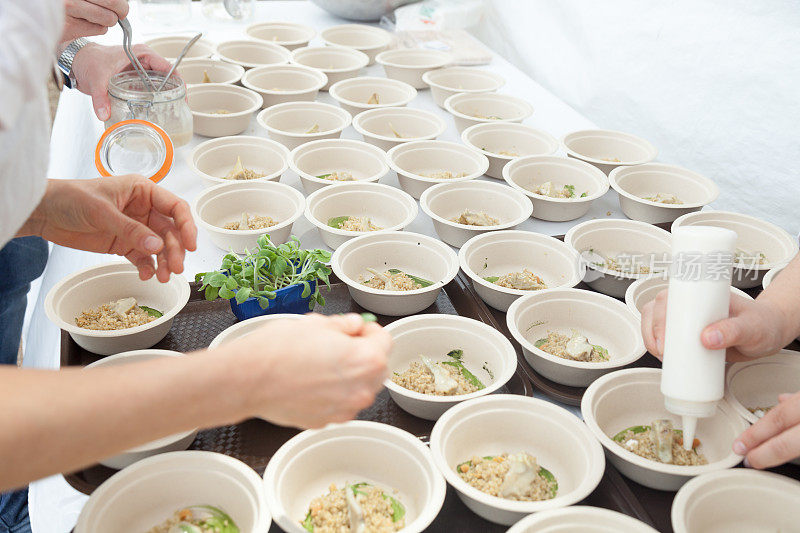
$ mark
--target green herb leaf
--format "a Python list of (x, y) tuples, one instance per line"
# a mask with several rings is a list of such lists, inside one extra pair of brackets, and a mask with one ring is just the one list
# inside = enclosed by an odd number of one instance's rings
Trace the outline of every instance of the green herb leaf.
[(153, 308), (141, 305), (139, 307), (147, 313), (148, 315), (153, 316), (159, 318), (163, 316), (163, 313)]
[(192, 509), (202, 509), (213, 515), (200, 521), (199, 526), (204, 530), (210, 529), (219, 533), (240, 533), (240, 530), (231, 517), (227, 513), (216, 507), (208, 505), (200, 505), (189, 508)]
[[(426, 287), (431, 286), (434, 282), (406, 273), (404, 274), (422, 287)], [(391, 274), (398, 274), (403, 272), (398, 269), (390, 269), (387, 271)]]
[(553, 498), (556, 496), (558, 489), (558, 483), (554, 475), (548, 470), (541, 466), (538, 475), (547, 481), (550, 487), (550, 497)]
[(309, 510), (304, 520), (301, 525), (307, 531), (311, 533), (313, 533), (314, 529), (313, 522), (310, 511)]
[(338, 217), (334, 217), (328, 220), (327, 225), (337, 229), (341, 229), (341, 225), (351, 217), (349, 216), (340, 216)]
[(358, 490), (364, 487), (370, 486), (370, 484), (366, 482), (360, 482), (352, 485), (347, 486), (351, 490), (352, 490), (354, 496), (362, 495), (366, 495), (366, 491)]
[(484, 277), (483, 279), (488, 282), (492, 283), (496, 283), (499, 279), (499, 276), (491, 276), (487, 277)]
[(547, 343), (548, 339), (546, 338), (541, 338), (543, 339), (538, 339), (538, 340), (534, 342), (534, 346), (538, 348), (539, 348), (546, 343)]
[(377, 322), (377, 316), (371, 313), (361, 313), (362, 320), (365, 322)]
[(242, 287), (236, 292), (235, 299), (238, 304), (241, 304), (249, 298), (251, 294), (252, 289), (248, 287)]
[(621, 442), (624, 438), (626, 433), (630, 431), (634, 434), (638, 434), (643, 433), (649, 430), (651, 426), (632, 426), (621, 431), (611, 438), (616, 442)]
[(454, 360), (452, 361), (446, 361), (441, 364), (449, 365), (459, 369), (464, 378), (472, 384), (480, 389), (484, 389), (485, 385), (472, 373), (462, 364), (463, 350), (457, 349), (450, 352), (446, 355)]
[(601, 346), (597, 345), (592, 345), (593, 349), (597, 351), (605, 361), (609, 360), (609, 354), (608, 350)]
[(382, 497), (389, 500), (392, 510), (392, 521), (395, 523), (401, 520), (405, 515), (405, 507), (398, 500), (391, 496), (385, 493), (382, 493)]
[(326, 173), (328, 174), (317, 175), (316, 177), (320, 179), (325, 179), (329, 178), (332, 174), (333, 173)]
[(588, 193), (587, 192), (583, 192), (580, 196), (581, 198), (589, 196), (588, 195)]
[(205, 289), (205, 295), (204, 295), (206, 300), (211, 301), (215, 300), (218, 296), (219, 288), (208, 285)]
[(564, 189), (568, 191), (569, 193), (569, 198), (573, 198), (575, 195), (575, 186), (573, 185), (567, 184), (569, 185), (564, 185)]

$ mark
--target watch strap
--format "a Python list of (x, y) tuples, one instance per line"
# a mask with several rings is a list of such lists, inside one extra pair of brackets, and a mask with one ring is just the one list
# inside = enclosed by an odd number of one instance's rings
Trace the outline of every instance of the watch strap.
[(75, 57), (80, 50), (90, 42), (84, 38), (79, 38), (72, 41), (67, 45), (59, 56), (57, 62), (59, 68), (65, 76), (65, 84), (71, 88), (76, 88), (76, 81), (72, 71), (72, 67)]

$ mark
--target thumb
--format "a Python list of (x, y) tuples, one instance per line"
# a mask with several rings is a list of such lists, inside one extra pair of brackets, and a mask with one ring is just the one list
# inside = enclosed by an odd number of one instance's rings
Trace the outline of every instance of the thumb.
[(722, 349), (744, 344), (748, 333), (746, 319), (737, 316), (719, 321), (708, 326), (704, 329), (701, 335), (702, 344), (708, 349)]
[(125, 251), (131, 250), (135, 250), (149, 256), (160, 252), (163, 248), (164, 244), (163, 239), (159, 236), (147, 226), (127, 216), (113, 206), (105, 216), (107, 222), (106, 230), (114, 235)]
[(95, 113), (98, 119), (104, 122), (110, 118), (110, 99), (104, 85), (103, 86), (103, 90), (98, 90), (92, 93), (91, 94), (92, 102)]

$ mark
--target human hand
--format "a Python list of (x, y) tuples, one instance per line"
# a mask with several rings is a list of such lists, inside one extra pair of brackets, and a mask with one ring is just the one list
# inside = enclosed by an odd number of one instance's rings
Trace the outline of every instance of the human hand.
[(763, 469), (783, 464), (800, 456), (800, 392), (781, 394), (778, 399), (780, 403), (771, 409), (759, 420), (749, 428), (743, 432), (733, 444), (733, 452), (745, 456), (745, 463), (755, 469)]
[(65, 18), (61, 42), (68, 42), (78, 38), (105, 34), (109, 28), (117, 24), (118, 20), (124, 19), (127, 15), (129, 10), (128, 2), (124, 0), (64, 0)]
[[(731, 362), (750, 360), (754, 358), (773, 354), (785, 346), (792, 337), (786, 338), (787, 332), (791, 328), (785, 315), (776, 307), (761, 299), (753, 300), (731, 294), (729, 317), (706, 327), (701, 334), (701, 342), (705, 348), (713, 350), (727, 348), (726, 359)], [(649, 303), (643, 308), (641, 324), (643, 337), (648, 351), (659, 359), (663, 357), (667, 302), (667, 290), (659, 293), (654, 301)]]
[(352, 314), (329, 317), (313, 314), (294, 320), (281, 320), (271, 321), (258, 330), (237, 341), (229, 343), (217, 349), (226, 360), (226, 368), (235, 365), (252, 376), (250, 391), (246, 394), (248, 405), (246, 410), (249, 414), (263, 417), (277, 424), (305, 428), (321, 427), (328, 423), (346, 421), (355, 417), (359, 411), (372, 404), (377, 393), (381, 390), (387, 371), (387, 356), (392, 344), (391, 336), (377, 324), (365, 322), (359, 315)]
[[(49, 241), (76, 249), (124, 256), (137, 267), (141, 280), (150, 279), (155, 273), (160, 282), (168, 281), (171, 273), (182, 273), (185, 250), (196, 250), (197, 230), (186, 202), (147, 179), (137, 175), (127, 175), (87, 180), (49, 180), (45, 195), (21, 231), (19, 235), (38, 235)], [(154, 254), (157, 260), (157, 269), (153, 259)]]
[[(110, 116), (110, 100), (108, 94), (108, 83), (113, 76), (119, 73), (133, 68), (121, 46), (103, 46), (91, 43), (81, 49), (75, 56), (72, 67), (73, 73), (77, 82), (77, 89), (85, 94), (91, 96), (94, 110), (98, 119), (105, 122)], [(132, 47), (132, 52), (139, 60), (145, 70), (151, 70), (165, 73), (170, 70), (171, 64), (165, 59), (157, 54), (145, 45), (139, 44)]]

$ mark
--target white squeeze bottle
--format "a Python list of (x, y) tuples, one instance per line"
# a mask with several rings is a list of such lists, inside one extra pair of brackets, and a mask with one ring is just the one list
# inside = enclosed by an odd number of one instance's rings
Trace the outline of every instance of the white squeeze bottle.
[(725, 350), (708, 350), (701, 344), (701, 333), (704, 328), (714, 322), (728, 317), (730, 300), (730, 281), (737, 234), (728, 229), (706, 226), (688, 226), (675, 229), (672, 234), (672, 261), (670, 269), (661, 384), (661, 391), (665, 397), (665, 406), (668, 411), (682, 417), (684, 449), (692, 449), (698, 419), (714, 416), (717, 403), (724, 396)]

